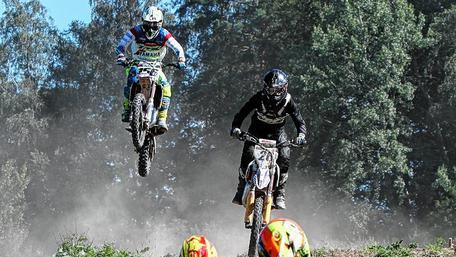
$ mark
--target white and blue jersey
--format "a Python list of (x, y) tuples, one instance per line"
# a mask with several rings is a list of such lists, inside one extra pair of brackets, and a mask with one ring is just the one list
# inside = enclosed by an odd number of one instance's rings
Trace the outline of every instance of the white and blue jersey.
[(180, 59), (185, 59), (184, 51), (182, 47), (174, 38), (170, 32), (165, 29), (161, 27), (158, 34), (154, 38), (150, 39), (146, 38), (146, 34), (141, 25), (136, 25), (127, 32), (123, 37), (119, 43), (116, 49), (116, 54), (125, 54), (125, 50), (131, 42), (131, 51), (134, 59), (144, 61), (161, 61), (165, 57), (166, 53), (166, 46), (172, 49), (176, 55)]

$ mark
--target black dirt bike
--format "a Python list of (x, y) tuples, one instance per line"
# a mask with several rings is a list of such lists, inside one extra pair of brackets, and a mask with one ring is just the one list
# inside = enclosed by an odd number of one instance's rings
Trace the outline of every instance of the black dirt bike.
[(129, 101), (130, 107), (130, 127), (126, 129), (131, 132), (133, 144), (139, 155), (138, 168), (139, 175), (145, 177), (149, 173), (152, 160), (153, 160), (156, 153), (156, 136), (161, 134), (157, 125), (158, 110), (160, 109), (162, 96), (161, 87), (157, 87), (156, 80), (163, 67), (172, 66), (178, 68), (178, 65), (173, 63), (164, 65), (159, 61), (130, 61), (124, 66), (131, 66), (135, 65), (138, 69), (137, 77), (139, 82), (132, 85), (130, 89), (130, 97)]
[(256, 248), (258, 241), (260, 230), (270, 221), (271, 213), (273, 206), (273, 193), (278, 184), (280, 173), (280, 168), (276, 162), (279, 154), (279, 148), (288, 146), (299, 147), (303, 147), (290, 141), (278, 143), (274, 140), (262, 139), (254, 136), (247, 132), (242, 132), (238, 140), (251, 142), (255, 144), (254, 153), (254, 160), (250, 162), (244, 175), (246, 183), (242, 199), (243, 204), (245, 208), (245, 215), (244, 220), (246, 228), (251, 230), (248, 254), (249, 257), (254, 257), (256, 254)]

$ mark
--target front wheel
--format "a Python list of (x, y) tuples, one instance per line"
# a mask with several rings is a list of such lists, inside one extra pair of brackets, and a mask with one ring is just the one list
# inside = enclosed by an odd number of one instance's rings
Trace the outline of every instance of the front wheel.
[(141, 93), (136, 94), (132, 103), (132, 116), (130, 124), (131, 128), (133, 145), (139, 152), (142, 147), (147, 133), (144, 121), (145, 119), (143, 109), (145, 105), (145, 96)]
[(262, 225), (262, 216), (263, 204), (264, 200), (262, 196), (255, 198), (254, 204), (253, 217), (251, 231), (249, 247), (248, 252), (248, 256), (251, 257), (255, 257), (256, 255), (257, 245), (259, 237), (259, 235)]
[(139, 152), (138, 171), (139, 175), (143, 177), (147, 176), (150, 171), (152, 161), (155, 155), (155, 140), (153, 136), (147, 136), (142, 147), (140, 148)]

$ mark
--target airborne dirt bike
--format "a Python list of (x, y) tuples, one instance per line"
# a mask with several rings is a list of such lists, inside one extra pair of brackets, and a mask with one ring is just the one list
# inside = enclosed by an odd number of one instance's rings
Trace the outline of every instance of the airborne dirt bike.
[(178, 68), (177, 64), (172, 63), (163, 65), (160, 61), (147, 62), (149, 61), (128, 61), (125, 66), (129, 67), (136, 65), (138, 69), (137, 77), (139, 82), (132, 85), (130, 89), (130, 97), (129, 101), (130, 109), (130, 127), (126, 129), (131, 132), (133, 144), (139, 155), (138, 168), (139, 175), (144, 177), (149, 173), (150, 169), (151, 163), (156, 153), (156, 141), (155, 136), (160, 135), (157, 124), (158, 111), (161, 105), (162, 92), (161, 87), (156, 85), (156, 81), (162, 68), (170, 66)]
[(249, 257), (254, 257), (256, 254), (256, 248), (258, 241), (260, 230), (270, 221), (271, 213), (273, 206), (273, 199), (272, 195), (275, 189), (278, 185), (280, 174), (280, 169), (277, 163), (279, 152), (279, 148), (289, 146), (302, 147), (290, 141), (286, 141), (278, 143), (274, 140), (262, 139), (254, 136), (247, 132), (242, 132), (238, 140), (251, 142), (255, 144), (254, 153), (254, 160), (250, 162), (246, 170), (245, 177), (246, 183), (242, 199), (242, 202), (245, 208), (245, 215), (244, 220), (246, 228), (251, 230), (248, 254)]

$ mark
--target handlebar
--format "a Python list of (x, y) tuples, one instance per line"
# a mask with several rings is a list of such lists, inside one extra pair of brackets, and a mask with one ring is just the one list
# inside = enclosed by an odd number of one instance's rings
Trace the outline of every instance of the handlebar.
[(116, 63), (119, 65), (125, 68), (131, 66), (134, 62), (134, 61), (127, 58), (125, 62), (121, 63)]
[(163, 67), (173, 67), (179, 69), (180, 69), (178, 64), (176, 63), (166, 63), (168, 64), (163, 64)]
[[(127, 58), (125, 62), (121, 64), (118, 64), (125, 68), (133, 65), (136, 63), (137, 63), (141, 62), (137, 60), (131, 60)], [(179, 69), (179, 67), (178, 63), (169, 63), (163, 64), (162, 62), (162, 67), (174, 67), (178, 69)]]
[[(248, 141), (253, 143), (257, 145), (261, 145), (259, 142), (259, 138), (249, 133), (250, 132), (241, 131), (241, 134), (237, 138), (241, 141)], [(276, 144), (277, 149), (278, 148), (285, 147), (289, 147), (289, 146), (298, 148), (302, 148), (304, 146), (295, 143), (294, 140), (287, 140)]]

